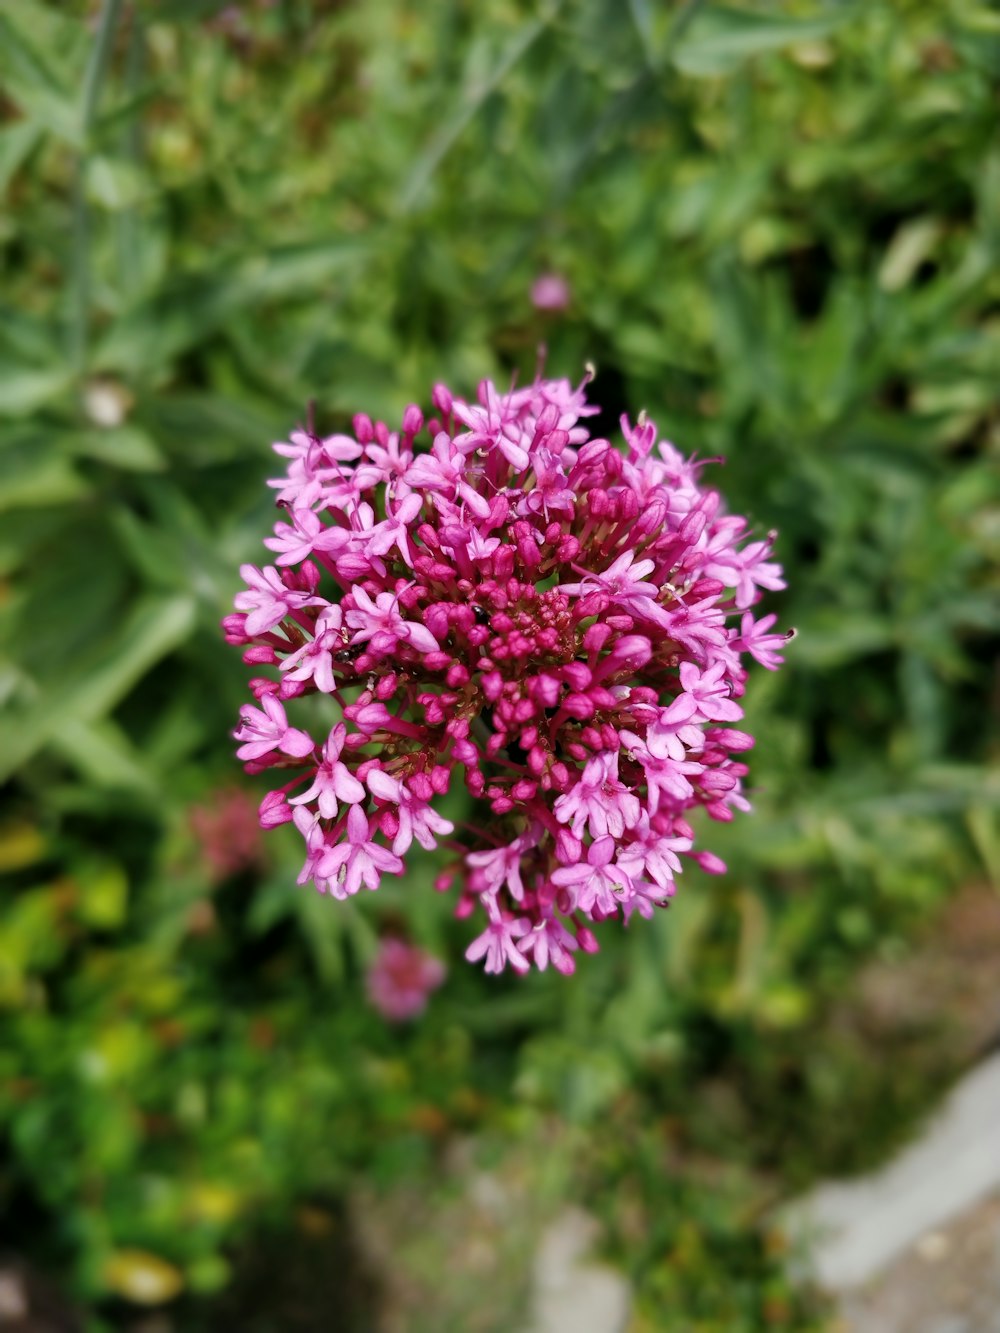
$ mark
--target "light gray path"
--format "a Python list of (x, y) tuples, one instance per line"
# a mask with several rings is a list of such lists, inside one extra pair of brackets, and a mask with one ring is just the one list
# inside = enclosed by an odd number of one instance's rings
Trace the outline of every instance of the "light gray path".
[(833, 1292), (855, 1288), (869, 1281), (921, 1237), (948, 1223), (1000, 1188), (1000, 1055), (996, 1055), (971, 1072), (950, 1094), (921, 1139), (882, 1170), (857, 1182), (824, 1185), (786, 1210), (783, 1221), (792, 1239), (804, 1242), (811, 1253), (811, 1269), (820, 1285)]
[(624, 1278), (612, 1268), (586, 1258), (598, 1238), (599, 1228), (595, 1219), (578, 1209), (567, 1209), (552, 1222), (542, 1237), (535, 1264), (531, 1333), (625, 1333), (630, 1313), (629, 1287)]

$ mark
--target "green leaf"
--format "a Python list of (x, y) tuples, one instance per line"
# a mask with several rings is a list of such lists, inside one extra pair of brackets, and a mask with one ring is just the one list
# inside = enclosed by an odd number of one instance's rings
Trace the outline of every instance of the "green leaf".
[(63, 436), (60, 442), (65, 451), (72, 456), (92, 459), (124, 470), (138, 472), (161, 472), (168, 465), (161, 451), (146, 432), (132, 425), (103, 430), (97, 429)]
[(6, 190), (16, 172), (41, 139), (43, 128), (30, 120), (6, 126), (0, 132), (0, 195)]
[(828, 668), (882, 651), (891, 646), (894, 638), (892, 628), (884, 618), (857, 612), (851, 614), (837, 613), (819, 616), (812, 621), (800, 626), (800, 636), (795, 643), (794, 661), (812, 668)]
[(89, 724), (73, 717), (65, 720), (53, 737), (53, 748), (73, 765), (86, 780), (101, 788), (138, 793), (148, 798), (156, 798), (160, 793), (160, 784), (151, 774), (148, 756), (137, 751), (122, 731), (109, 719)]
[[(561, 0), (556, 0), (541, 17), (522, 26), (509, 41), (505, 49), (491, 63), (492, 71), (488, 77), (479, 79), (467, 78), (460, 104), (441, 120), (438, 128), (425, 149), (418, 157), (401, 190), (399, 208), (402, 214), (410, 212), (419, 201), (441, 163), (486, 101), (502, 84), (505, 79), (542, 33), (561, 6)], [(475, 68), (481, 49), (473, 45), (468, 52), (467, 71)]]
[(85, 182), (88, 199), (109, 211), (115, 212), (135, 207), (150, 195), (151, 187), (148, 178), (133, 162), (106, 156), (94, 156), (86, 164)]
[(90, 490), (85, 480), (74, 470), (70, 460), (43, 446), (20, 445), (0, 449), (0, 514), (19, 509), (40, 508), (64, 503), (80, 498)]
[(910, 282), (922, 262), (930, 256), (942, 236), (942, 225), (938, 218), (931, 216), (922, 216), (903, 223), (895, 233), (885, 253), (878, 275), (879, 284), (883, 291), (895, 292), (905, 288)]
[(631, 19), (643, 49), (647, 62), (652, 66), (655, 62), (655, 53), (653, 47), (653, 35), (652, 14), (649, 0), (628, 0), (628, 6)]
[(195, 601), (191, 596), (149, 596), (136, 605), (118, 632), (105, 637), (99, 652), (78, 677), (65, 680), (59, 688), (41, 698), (19, 716), (0, 721), (0, 781), (4, 781), (56, 735), (69, 722), (93, 722), (110, 713), (150, 668), (189, 637), (196, 621)]
[(101, 857), (86, 862), (77, 869), (76, 878), (81, 890), (79, 908), (80, 917), (87, 925), (100, 930), (115, 929), (123, 923), (127, 909), (129, 886), (128, 879), (121, 865), (116, 861)]
[(30, 415), (46, 404), (62, 396), (73, 381), (74, 375), (72, 368), (64, 365), (42, 368), (17, 365), (10, 362), (0, 362), (0, 417), (18, 417)]
[(81, 146), (82, 138), (79, 111), (75, 90), (79, 81), (86, 35), (83, 25), (58, 17), (51, 9), (28, 0), (5, 0), (0, 16), (0, 77), (6, 94), (32, 120), (74, 146)]
[(325, 286), (338, 277), (349, 286), (360, 279), (365, 263), (376, 248), (368, 238), (349, 238), (321, 244), (279, 248), (238, 263), (215, 264), (201, 272), (187, 273), (173, 279), (170, 285), (119, 318), (97, 350), (94, 363), (99, 369), (142, 374), (167, 364), (232, 319), (267, 302), (285, 301), (302, 296), (321, 300)]
[(682, 73), (696, 77), (717, 77), (732, 73), (745, 60), (759, 54), (776, 51), (785, 47), (827, 36), (853, 19), (857, 13), (855, 6), (844, 6), (837, 12), (813, 19), (794, 20), (719, 5), (703, 8), (692, 20), (674, 47), (672, 61)]

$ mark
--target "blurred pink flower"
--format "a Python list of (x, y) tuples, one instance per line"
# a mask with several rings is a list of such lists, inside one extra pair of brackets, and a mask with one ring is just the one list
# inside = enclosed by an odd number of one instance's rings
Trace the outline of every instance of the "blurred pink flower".
[(560, 311), (566, 309), (570, 303), (571, 293), (567, 280), (558, 273), (546, 272), (537, 277), (531, 287), (531, 302), (537, 310)]
[(241, 790), (222, 789), (209, 794), (202, 803), (193, 807), (189, 813), (190, 826), (198, 844), (212, 883), (219, 883), (242, 871), (258, 868), (264, 859), (263, 839), (256, 803), (250, 794)]
[(442, 985), (445, 975), (445, 967), (441, 961), (399, 938), (387, 937), (381, 941), (378, 954), (368, 970), (366, 981), (369, 1000), (384, 1018), (393, 1022), (401, 1022), (418, 1017), (425, 1010), (430, 993)]

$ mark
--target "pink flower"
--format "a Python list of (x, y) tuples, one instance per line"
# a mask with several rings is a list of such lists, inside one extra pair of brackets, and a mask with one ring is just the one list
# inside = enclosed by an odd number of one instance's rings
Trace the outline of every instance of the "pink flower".
[(565, 309), (570, 303), (571, 296), (569, 285), (564, 277), (554, 272), (547, 272), (539, 275), (531, 286), (531, 300), (536, 309), (547, 311), (559, 311)]
[(336, 818), (339, 809), (338, 802), (355, 805), (366, 798), (365, 788), (340, 759), (347, 728), (341, 723), (331, 731), (323, 747), (323, 761), (317, 770), (311, 786), (301, 794), (289, 799), (290, 806), (305, 804), (315, 800), (322, 819), (330, 820)]
[(541, 971), (545, 971), (549, 963), (563, 975), (571, 975), (575, 969), (575, 961), (572, 955), (578, 948), (577, 939), (557, 916), (547, 916), (540, 920), (519, 941), (518, 948), (526, 956), (530, 955), (536, 967)]
[(609, 834), (620, 839), (626, 829), (638, 822), (641, 810), (639, 799), (618, 778), (618, 751), (602, 753), (588, 762), (579, 780), (572, 790), (555, 801), (553, 809), (556, 817), (561, 823), (570, 824), (574, 835), (580, 837), (585, 827), (595, 839)]
[(369, 822), (359, 805), (355, 804), (350, 807), (347, 819), (347, 842), (341, 841), (327, 850), (318, 863), (317, 877), (330, 882), (330, 890), (334, 897), (342, 898), (356, 894), (363, 883), (369, 890), (377, 890), (383, 872), (402, 874), (403, 864), (399, 857), (373, 841), (370, 835)]
[(414, 839), (426, 850), (433, 850), (437, 845), (436, 837), (454, 832), (454, 825), (431, 808), (428, 800), (423, 800), (404, 783), (395, 779), (380, 769), (374, 769), (369, 774), (367, 780), (373, 795), (396, 804), (398, 827), (392, 845), (393, 853), (401, 857), (408, 851)]
[(569, 866), (561, 866), (552, 872), (552, 883), (571, 891), (573, 900), (570, 912), (579, 910), (592, 917), (596, 908), (602, 919), (612, 915), (617, 911), (620, 899), (629, 899), (634, 892), (632, 879), (619, 865), (611, 863), (616, 849), (616, 839), (610, 835), (597, 838), (588, 848), (586, 861)]
[(240, 572), (248, 586), (248, 591), (238, 594), (233, 602), (237, 610), (248, 612), (245, 629), (248, 636), (253, 637), (273, 628), (286, 616), (303, 607), (320, 604), (320, 599), (286, 586), (275, 567), (268, 567), (262, 570), (252, 565), (243, 565)]
[(305, 642), (301, 647), (290, 653), (280, 662), (280, 670), (289, 682), (310, 683), (318, 690), (324, 693), (333, 693), (336, 688), (334, 665), (335, 654), (344, 652), (347, 648), (349, 637), (342, 623), (342, 608), (338, 605), (324, 607), (317, 619), (314, 628), (314, 638)]
[(515, 941), (532, 928), (525, 918), (504, 919), (497, 917), (490, 921), (486, 929), (468, 946), (465, 956), (468, 961), (474, 962), (486, 957), (485, 972), (490, 973), (501, 973), (508, 963), (517, 971), (527, 971), (529, 967), (528, 961), (515, 945)]
[(485, 451), (497, 450), (518, 471), (528, 468), (529, 460), (526, 433), (516, 417), (509, 413), (493, 385), (485, 380), (480, 387), (481, 405), (467, 405), (456, 401), (453, 408), (455, 417), (468, 427), (468, 434), (456, 437), (455, 444), (464, 453), (472, 450)]
[(785, 661), (781, 652), (793, 636), (795, 632), (773, 633), (769, 632), (777, 618), (774, 614), (770, 614), (755, 622), (752, 614), (748, 611), (742, 616), (739, 635), (732, 640), (732, 646), (741, 652), (749, 652), (752, 657), (769, 670), (775, 670)]
[(262, 699), (263, 711), (250, 705), (244, 705), (240, 711), (242, 724), (234, 733), (234, 738), (243, 743), (237, 752), (237, 757), (245, 761), (256, 760), (275, 751), (297, 758), (304, 758), (313, 752), (314, 742), (307, 732), (289, 727), (284, 707), (273, 694), (265, 694)]
[(684, 662), (680, 664), (680, 681), (686, 693), (696, 704), (698, 720), (735, 721), (743, 717), (743, 710), (730, 698), (731, 686), (726, 674), (726, 665), (724, 661), (718, 661), (706, 671), (701, 671), (696, 663)]
[(632, 840), (622, 845), (618, 851), (617, 864), (633, 883), (652, 882), (660, 891), (660, 898), (672, 895), (675, 887), (674, 878), (682, 869), (679, 855), (688, 852), (693, 844), (691, 838), (665, 836), (652, 829), (648, 815), (644, 815), (642, 821), (632, 832)]
[(475, 872), (470, 878), (479, 893), (485, 895), (494, 895), (505, 887), (515, 901), (522, 901), (524, 890), (520, 875), (522, 859), (526, 850), (537, 844), (538, 839), (529, 832), (518, 837), (509, 845), (485, 851), (472, 852), (467, 855), (466, 862)]
[[(298, 496), (298, 506), (291, 510), (291, 524), (279, 523), (275, 525), (275, 537), (265, 539), (264, 545), (277, 553), (276, 564), (280, 566), (297, 564), (316, 551), (333, 556), (351, 541), (351, 533), (347, 528), (326, 526), (314, 511), (301, 505), (306, 496)], [(313, 482), (313, 489), (317, 499), (322, 496), (322, 489)]]
[(656, 562), (650, 559), (635, 562), (635, 552), (628, 550), (619, 556), (608, 569), (596, 575), (588, 574), (582, 582), (562, 585), (561, 591), (579, 596), (596, 591), (604, 591), (618, 607), (667, 628), (671, 625), (670, 617), (658, 601), (659, 589), (644, 579), (656, 566)]
[[(294, 823), (307, 853), (299, 879), (338, 899), (378, 887), (384, 874), (401, 874), (414, 843), (431, 852), (445, 840), (459, 884), (458, 917), (479, 913), (483, 927), (465, 955), (493, 972), (552, 967), (569, 974), (578, 955), (596, 950), (595, 922), (650, 915), (669, 902), (684, 860), (721, 874), (719, 857), (696, 844), (696, 811), (720, 821), (746, 809), (744, 756), (753, 738), (732, 726), (741, 716), (748, 658), (774, 669), (788, 638), (751, 612), (763, 590), (784, 587), (770, 533), (756, 539), (703, 481), (704, 465), (685, 459), (646, 416), (622, 421), (625, 449), (590, 434), (587, 383), (540, 379), (509, 393), (484, 380), (472, 402), (437, 384), (428, 413), (411, 404), (396, 429), (359, 413), (351, 434), (320, 438), (303, 430), (275, 446), (288, 468), (271, 483), (286, 513), (265, 542), (277, 564), (242, 567), (245, 586), (223, 628), (258, 674), (235, 737), (248, 772), (275, 770), (274, 788), (259, 806), (261, 826)], [(288, 725), (283, 701), (320, 695), (323, 711), (316, 738)], [(439, 805), (457, 773), (472, 807), (457, 829)]]
[(259, 867), (264, 860), (261, 831), (254, 802), (246, 792), (234, 789), (211, 792), (203, 802), (190, 810), (189, 819), (212, 883), (220, 883), (238, 873)]
[(398, 596), (387, 592), (378, 594), (374, 602), (362, 588), (357, 587), (352, 591), (356, 609), (347, 613), (347, 624), (355, 630), (351, 640), (352, 644), (373, 640), (373, 647), (382, 652), (391, 652), (397, 642), (406, 642), (424, 653), (438, 650), (438, 644), (428, 629), (421, 622), (405, 622), (398, 609)]
[(383, 1017), (392, 1022), (402, 1022), (418, 1017), (426, 1008), (430, 994), (441, 985), (446, 974), (444, 964), (424, 951), (397, 938), (387, 937), (380, 942), (378, 953), (368, 969), (366, 979), (368, 998)]

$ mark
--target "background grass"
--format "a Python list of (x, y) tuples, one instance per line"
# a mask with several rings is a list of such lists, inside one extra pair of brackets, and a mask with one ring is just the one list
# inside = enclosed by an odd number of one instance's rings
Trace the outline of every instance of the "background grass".
[[(1000, 399), (1000, 12), (975, 0), (765, 4), (364, 0), (59, 4), (6, 0), (0, 13), (0, 773), (4, 786), (0, 859), (0, 1217), (20, 1252), (63, 1279), (97, 1329), (127, 1325), (141, 1269), (188, 1328), (236, 1298), (254, 1236), (344, 1239), (343, 1198), (416, 1190), (425, 1212), (401, 1228), (415, 1269), (452, 1265), (412, 1328), (516, 1328), (536, 1223), (566, 1198), (593, 1208), (637, 1292), (636, 1329), (822, 1328), (822, 1307), (788, 1285), (768, 1205), (819, 1174), (866, 1166), (908, 1129), (949, 1071), (947, 1048), (874, 1049), (835, 1019), (863, 964), (898, 960), (956, 887), (1000, 874), (996, 811)], [(286, 829), (259, 843), (245, 810), (260, 794), (234, 763), (229, 736), (247, 672), (217, 626), (270, 524), (270, 447), (314, 406), (321, 427), (344, 427), (357, 409), (390, 419), (440, 378), (469, 393), (482, 376), (530, 378), (542, 343), (550, 373), (575, 377), (594, 361), (602, 429), (643, 407), (684, 450), (727, 459), (717, 479), (733, 509), (777, 530), (790, 589), (771, 603), (801, 633), (782, 672), (752, 682), (754, 814), (712, 834), (731, 871), (718, 881), (687, 873), (677, 903), (651, 926), (609, 937), (578, 979), (488, 980), (459, 961), (465, 935), (429, 888), (430, 860), (359, 908), (294, 890), (298, 843)], [(463, 1279), (446, 1217), (473, 1170), (447, 1166), (459, 1142), (506, 1182), (527, 1235), (487, 1283)], [(401, 929), (451, 961), (450, 981), (415, 1028), (393, 1032), (363, 1003), (361, 973), (382, 929)], [(561, 313), (533, 309), (530, 284), (548, 270), (565, 276), (573, 297)], [(293, 1316), (254, 1298), (240, 1318), (285, 1331)], [(208, 838), (191, 811), (227, 810)]]

